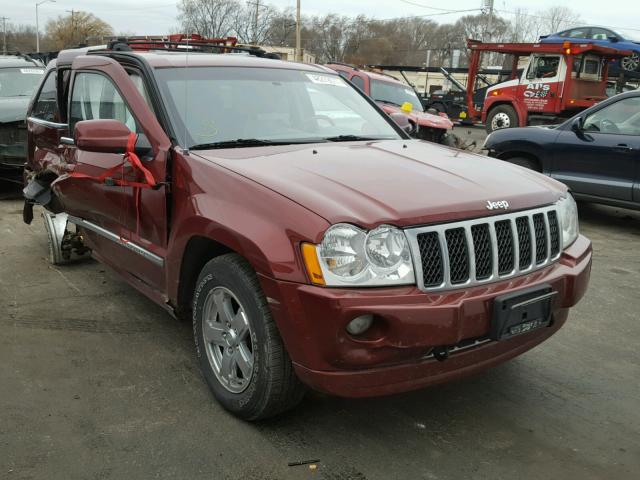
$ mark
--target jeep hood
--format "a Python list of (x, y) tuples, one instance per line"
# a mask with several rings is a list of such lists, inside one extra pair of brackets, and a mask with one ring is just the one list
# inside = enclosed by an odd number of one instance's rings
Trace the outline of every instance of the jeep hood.
[(12, 97), (0, 98), (0, 123), (7, 123), (25, 120), (30, 98), (26, 96), (19, 97)]
[(497, 160), (418, 140), (338, 143), (198, 151), (197, 155), (263, 185), (316, 213), (331, 223), (347, 222), (370, 228), (383, 223), (405, 226), (426, 224), (505, 213), (505, 210), (487, 210), (487, 201), (505, 201), (509, 202), (509, 211), (531, 208), (555, 202), (567, 190), (562, 184), (540, 174)]

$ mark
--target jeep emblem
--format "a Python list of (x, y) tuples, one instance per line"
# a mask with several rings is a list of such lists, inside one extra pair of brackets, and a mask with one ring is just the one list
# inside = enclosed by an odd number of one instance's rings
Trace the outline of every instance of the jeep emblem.
[(505, 209), (505, 210), (509, 208), (509, 203), (505, 200), (501, 200), (503, 201), (495, 201), (497, 202), (487, 201), (486, 209), (490, 210), (499, 209)]

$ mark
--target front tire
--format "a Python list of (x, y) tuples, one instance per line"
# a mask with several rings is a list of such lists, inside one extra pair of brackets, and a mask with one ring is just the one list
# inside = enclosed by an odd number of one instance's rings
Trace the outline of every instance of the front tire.
[(255, 273), (248, 263), (238, 254), (228, 254), (215, 258), (206, 264), (199, 276), (193, 298), (193, 327), (197, 353), (203, 375), (215, 397), (223, 407), (239, 417), (248, 420), (257, 420), (271, 417), (292, 408), (301, 401), (305, 390), (293, 371), (293, 366), (284, 346)]
[(486, 123), (486, 129), (487, 133), (492, 133), (492, 132), (500, 129), (518, 127), (519, 123), (516, 110), (510, 105), (500, 105), (491, 109), (488, 115)]

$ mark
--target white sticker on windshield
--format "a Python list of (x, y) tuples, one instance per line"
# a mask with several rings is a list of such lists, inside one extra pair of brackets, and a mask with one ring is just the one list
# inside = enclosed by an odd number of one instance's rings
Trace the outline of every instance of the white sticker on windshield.
[(404, 89), (404, 92), (409, 95), (412, 95), (414, 92), (412, 90), (408, 89)]
[(36, 74), (41, 75), (45, 72), (44, 71), (40, 69), (28, 68), (21, 68), (20, 71), (21, 73), (26, 74)]
[(307, 73), (306, 75), (313, 83), (318, 84), (330, 85), (334, 86), (347, 87), (346, 83), (337, 76), (316, 74)]

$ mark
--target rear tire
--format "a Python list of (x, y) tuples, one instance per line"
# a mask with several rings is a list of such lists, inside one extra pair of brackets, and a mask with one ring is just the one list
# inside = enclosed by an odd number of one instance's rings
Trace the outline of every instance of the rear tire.
[(536, 161), (529, 158), (523, 157), (513, 157), (505, 160), (505, 161), (537, 172), (541, 172), (540, 166)]
[(494, 131), (505, 128), (512, 128), (520, 126), (516, 110), (511, 105), (500, 105), (491, 109), (487, 117), (486, 124), (486, 129), (487, 133), (491, 133)]
[(243, 258), (236, 254), (226, 254), (213, 259), (205, 265), (197, 281), (193, 299), (193, 328), (197, 354), (203, 375), (216, 399), (226, 409), (241, 418), (248, 420), (259, 420), (274, 416), (292, 408), (300, 402), (304, 395), (305, 389), (294, 373), (293, 366), (282, 341), (255, 272)]
[(633, 72), (640, 70), (640, 53), (635, 52), (630, 56), (622, 58), (620, 63), (623, 70)]

